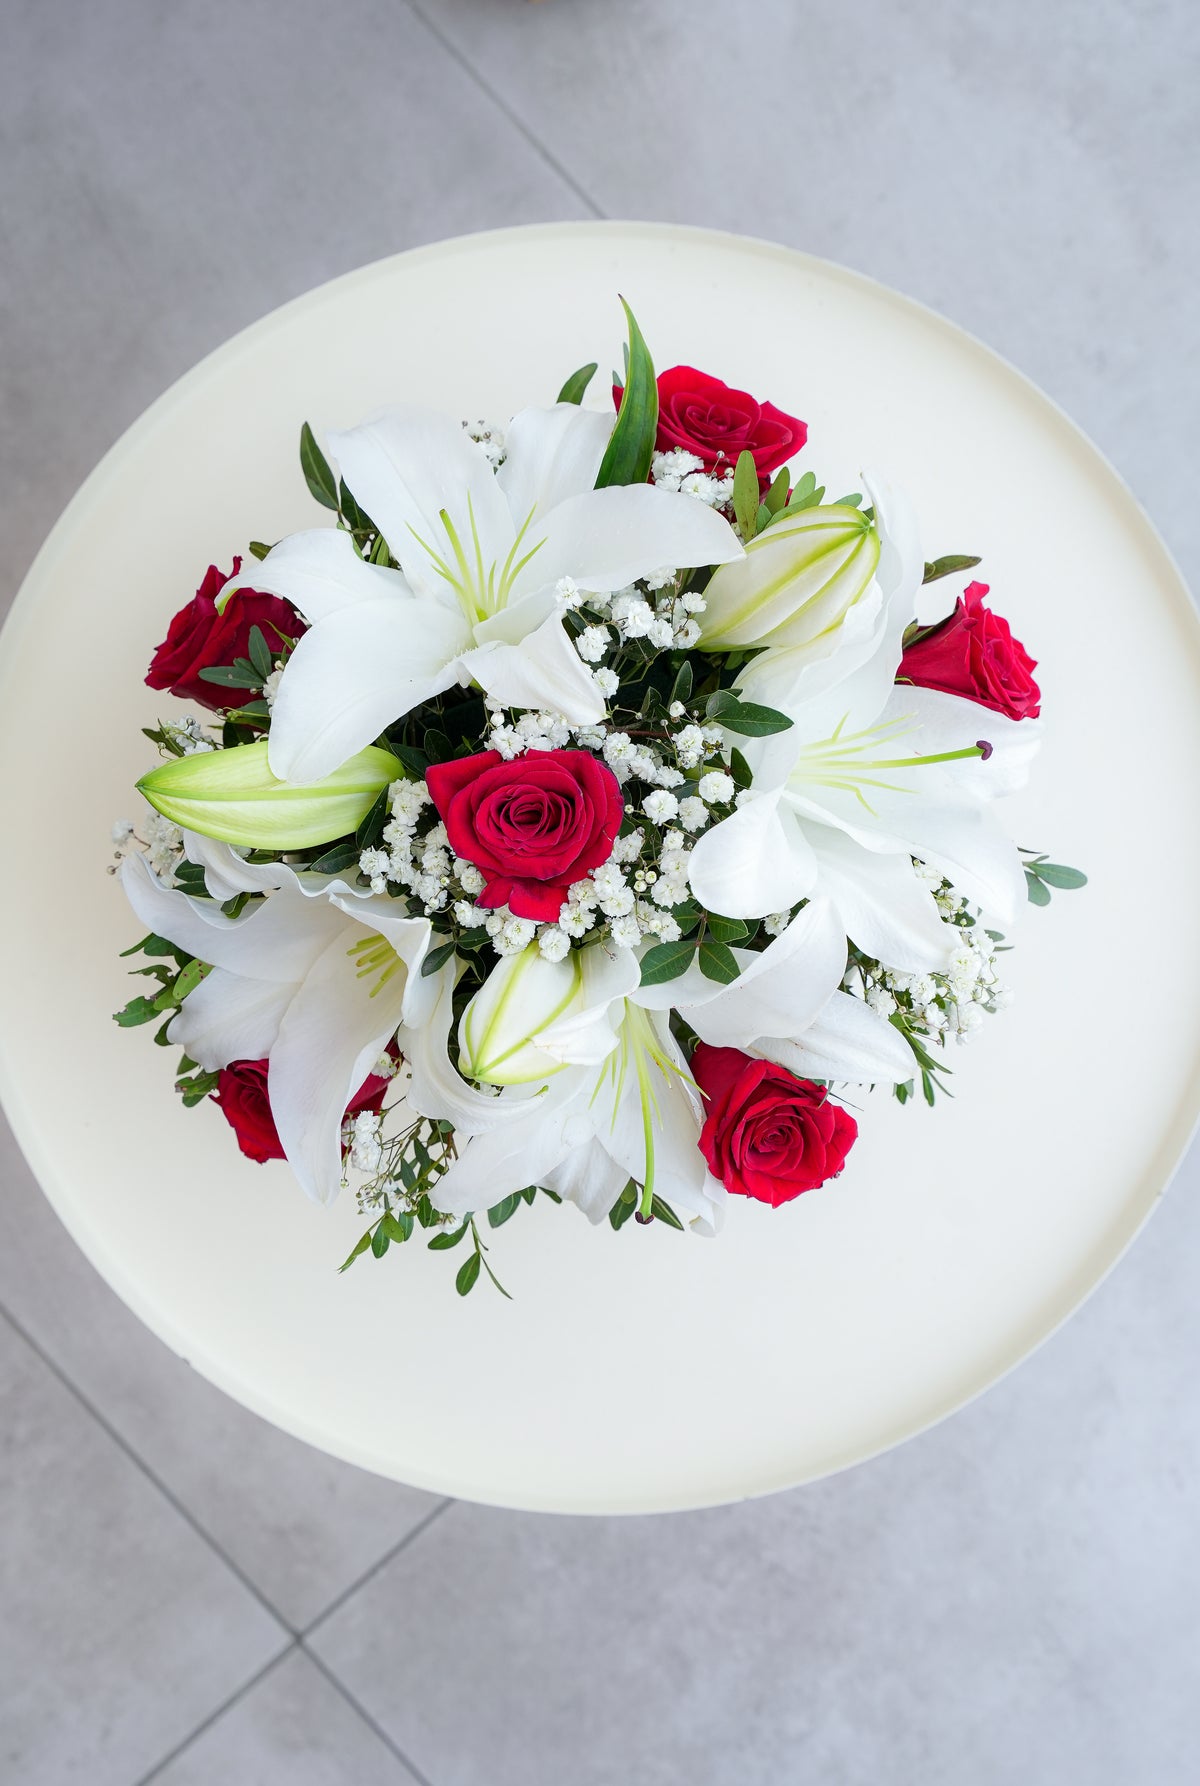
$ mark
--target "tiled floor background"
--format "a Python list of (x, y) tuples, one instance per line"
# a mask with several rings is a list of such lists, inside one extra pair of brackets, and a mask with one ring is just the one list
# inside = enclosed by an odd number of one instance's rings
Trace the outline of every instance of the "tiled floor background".
[[(982, 1403), (900, 1452), (810, 1490), (704, 1515), (622, 1522), (533, 1519), (447, 1503), (355, 1473), (264, 1426), (193, 1375), (124, 1311), (59, 1228), (8, 1141), (0, 1245), (0, 1776), (13, 1786), (612, 1786), (1075, 1786), (1191, 1786), (1200, 1734), (1197, 1346), (1198, 1155), (1133, 1255), (1060, 1337)], [(796, 0), (340, 0), (8, 0), (0, 10), (0, 594), (7, 600), (57, 512), (100, 454), (162, 387), (232, 331), (321, 279), (395, 249), (484, 226), (582, 215), (678, 218), (765, 234), (847, 262), (926, 300), (989, 340), (1052, 392), (1116, 460), (1194, 577), (1200, 566), (1194, 442), (1200, 344), (1196, 71), (1200, 20), (1190, 0), (869, 1), (837, 11)], [(1114, 1086), (1097, 1089), (1096, 1121), (1137, 1121), (1136, 1039), (1124, 1035), (1114, 987)]]

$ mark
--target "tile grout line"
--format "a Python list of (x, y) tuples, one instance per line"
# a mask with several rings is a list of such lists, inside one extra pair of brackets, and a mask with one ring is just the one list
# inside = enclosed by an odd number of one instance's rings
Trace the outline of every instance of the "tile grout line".
[(152, 1469), (120, 1432), (13, 1315), (6, 1305), (0, 1302), (0, 1315), (145, 1478), (153, 1486), (205, 1545), (229, 1570), (247, 1590), (291, 1642), (297, 1641), (298, 1632), (279, 1612), (242, 1568), (233, 1560), (186, 1506)]
[(533, 149), (538, 156), (581, 201), (596, 219), (604, 219), (605, 213), (572, 173), (556, 157), (499, 92), (482, 74), (474, 64), (425, 12), (416, 0), (405, 0), (406, 7)]
[(453, 1498), (446, 1497), (405, 1534), (383, 1555), (348, 1586), (337, 1594), (319, 1613), (297, 1632), (298, 1639), (305, 1643), (319, 1626), (420, 1536), (449, 1508), (455, 1504)]
[(299, 1641), (300, 1652), (309, 1659), (327, 1681), (341, 1696), (346, 1703), (373, 1732), (384, 1745), (406, 1769), (418, 1786), (433, 1786), (427, 1776), (423, 1774), (383, 1727), (350, 1691), (317, 1652), (310, 1649), (303, 1636)]
[(205, 1732), (260, 1684), (289, 1656), (300, 1649), (299, 1639), (293, 1639), (284, 1650), (270, 1660), (213, 1710), (180, 1742), (158, 1760), (146, 1774), (140, 1776), (134, 1786), (148, 1786), (161, 1775), (164, 1769), (180, 1756)]

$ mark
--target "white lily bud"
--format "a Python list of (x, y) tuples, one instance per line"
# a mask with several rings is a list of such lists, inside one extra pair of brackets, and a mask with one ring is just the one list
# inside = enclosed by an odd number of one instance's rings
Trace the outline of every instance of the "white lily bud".
[(854, 507), (832, 505), (807, 509), (775, 522), (746, 545), (745, 557), (718, 567), (704, 590), (706, 608), (700, 620), (703, 650), (767, 645), (783, 647), (807, 644), (838, 625), (870, 588), (881, 552), (876, 526)]
[(143, 777), (136, 785), (150, 804), (167, 819), (201, 835), (234, 845), (273, 850), (300, 849), (325, 843), (355, 831), (382, 791), (404, 775), (401, 763), (389, 752), (377, 747), (364, 748), (319, 781), (301, 787), (281, 781), (269, 769), (266, 739), (255, 743), (170, 759)]
[(576, 1011), (582, 1002), (583, 980), (581, 952), (573, 951), (559, 962), (546, 959), (535, 941), (518, 954), (501, 958), (464, 1011), (459, 1027), (459, 1065), (465, 1076), (478, 1082), (502, 1086), (532, 1082), (562, 1071), (564, 1064), (537, 1045), (535, 1038), (552, 1024)]

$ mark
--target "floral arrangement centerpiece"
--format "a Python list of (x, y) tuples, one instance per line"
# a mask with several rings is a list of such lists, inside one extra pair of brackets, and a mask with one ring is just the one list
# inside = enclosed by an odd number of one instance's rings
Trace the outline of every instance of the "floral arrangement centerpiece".
[(459, 1293), (491, 1271), (485, 1234), (543, 1195), (620, 1230), (630, 1218), (715, 1234), (731, 1193), (779, 1206), (838, 1177), (858, 1132), (844, 1089), (882, 1084), (935, 1101), (951, 1037), (962, 1043), (1007, 1000), (996, 955), (1021, 903), (1084, 878), (1010, 843), (991, 805), (1024, 781), (1041, 733), (1034, 663), (972, 581), (936, 621), (915, 619), (920, 585), (970, 571), (975, 557), (924, 558), (909, 505), (879, 477), (834, 500), (793, 462), (807, 441), (804, 422), (688, 366), (657, 376), (629, 310), (629, 337), (611, 408), (582, 405), (595, 365), (570, 377), (552, 406), (521, 410), (501, 429), (402, 406), (327, 440), (337, 475), (306, 424), (299, 452), (309, 490), (337, 523), (248, 548), (227, 577), (213, 566), (155, 654), (146, 681), (193, 707), (146, 732), (165, 759), (137, 784), (151, 811), (114, 831), (125, 894), (148, 934), (128, 952), (151, 984), (116, 1016), (183, 1050), (175, 1083), (186, 1106), (215, 1102), (252, 1160), (285, 1159), (307, 1195), (326, 1203), (353, 1181), (367, 1226), (351, 1258), (413, 1240), (458, 1254)]

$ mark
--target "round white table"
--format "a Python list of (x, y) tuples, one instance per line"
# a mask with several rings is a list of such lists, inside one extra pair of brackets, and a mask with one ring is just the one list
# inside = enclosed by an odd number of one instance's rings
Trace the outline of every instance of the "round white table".
[[(154, 1331), (219, 1386), (281, 1427), (341, 1457), (418, 1486), (497, 1504), (558, 1511), (647, 1511), (717, 1503), (797, 1484), (868, 1457), (947, 1415), (1012, 1367), (1073, 1310), (1118, 1258), (1163, 1192), (1200, 1108), (1200, 928), (1194, 923), (1200, 856), (1200, 626), (1162, 543), (1113, 470), (1049, 401), (985, 348), (921, 307), (848, 272), (775, 246), (690, 228), (588, 223), (510, 230), (441, 244), (372, 265), (300, 298), (230, 341), (166, 393), (109, 452), (57, 525), (26, 580), (0, 644), (0, 752), (6, 811), (0, 899), (0, 1087), (17, 1135), (59, 1216), (113, 1287)], [(1024, 918), (1007, 961), (1018, 1002), (951, 1058), (956, 1096), (933, 1111), (872, 1095), (844, 1178), (778, 1212), (738, 1199), (716, 1243), (628, 1223), (617, 1235), (543, 1202), (488, 1238), (512, 1303), (481, 1286), (460, 1301), (451, 1282), (458, 1259), (411, 1245), (335, 1270), (363, 1226), (349, 1196), (329, 1212), (307, 1204), (283, 1166), (245, 1162), (216, 1109), (184, 1110), (170, 1088), (176, 1055), (110, 1019), (137, 987), (116, 956), (141, 933), (104, 866), (111, 820), (134, 815), (133, 781), (155, 758), (138, 728), (178, 705), (141, 684), (151, 650), (207, 565), (316, 520), (297, 465), (298, 427), (348, 426), (389, 401), (410, 399), (501, 421), (522, 404), (549, 400), (578, 364), (620, 364), (622, 292), (631, 302), (659, 366), (691, 362), (808, 420), (804, 463), (835, 493), (878, 464), (916, 500), (927, 553), (978, 552), (996, 605), (1038, 659), (1049, 735), (1030, 789), (1009, 811), (1018, 841), (1088, 870), (1090, 886)]]

